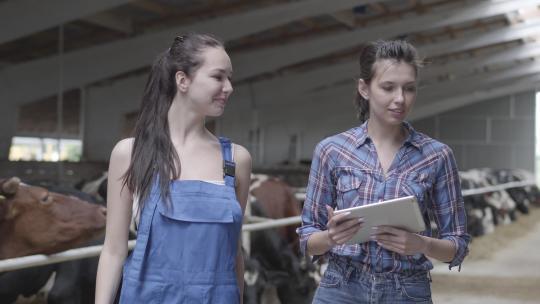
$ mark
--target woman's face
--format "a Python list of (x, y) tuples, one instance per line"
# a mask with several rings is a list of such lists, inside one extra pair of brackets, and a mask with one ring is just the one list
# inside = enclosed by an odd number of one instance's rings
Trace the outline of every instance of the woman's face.
[(187, 97), (191, 102), (196, 112), (200, 113), (201, 115), (215, 117), (220, 116), (223, 112), (228, 99), (233, 90), (231, 82), (232, 70), (231, 60), (223, 48), (219, 47), (208, 47), (201, 52), (202, 64), (196, 71), (188, 81), (187, 92)]
[(363, 80), (360, 80), (358, 90), (361, 95), (369, 100), (370, 119), (374, 119), (381, 123), (389, 125), (396, 125), (402, 123), (411, 109), (416, 99), (416, 73), (414, 67), (410, 64), (399, 61), (387, 59), (377, 60), (374, 65), (375, 70), (374, 75), (370, 83), (366, 84)]

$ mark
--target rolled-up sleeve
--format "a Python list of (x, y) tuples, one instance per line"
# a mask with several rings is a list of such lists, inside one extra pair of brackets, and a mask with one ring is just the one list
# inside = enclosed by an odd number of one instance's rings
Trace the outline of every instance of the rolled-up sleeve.
[[(334, 184), (332, 180), (331, 172), (333, 164), (330, 156), (329, 149), (325, 146), (324, 141), (316, 145), (312, 161), (306, 195), (302, 213), (302, 226), (297, 229), (300, 239), (300, 249), (303, 255), (307, 256), (307, 243), (310, 236), (316, 232), (326, 230), (326, 226), (328, 219), (328, 214), (325, 206), (328, 205), (335, 208), (335, 193)], [(319, 259), (319, 256), (314, 256), (313, 260)]]
[(459, 176), (457, 166), (452, 151), (448, 146), (445, 146), (440, 153), (440, 157), (438, 163), (436, 177), (432, 195), (433, 213), (439, 232), (439, 238), (452, 241), (456, 250), (454, 258), (449, 263), (449, 269), (455, 266), (461, 267), (462, 262), (468, 253), (468, 245), (470, 241), (470, 236), (467, 232), (467, 222), (463, 199), (462, 197)]

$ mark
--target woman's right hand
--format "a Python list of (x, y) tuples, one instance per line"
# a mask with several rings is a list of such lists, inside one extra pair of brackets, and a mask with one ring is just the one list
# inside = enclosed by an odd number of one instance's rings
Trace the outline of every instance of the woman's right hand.
[(326, 208), (328, 213), (327, 232), (328, 240), (328, 244), (331, 248), (336, 245), (341, 245), (345, 243), (353, 237), (362, 227), (363, 222), (363, 218), (348, 218), (351, 212), (342, 213), (334, 216), (334, 210), (326, 204)]

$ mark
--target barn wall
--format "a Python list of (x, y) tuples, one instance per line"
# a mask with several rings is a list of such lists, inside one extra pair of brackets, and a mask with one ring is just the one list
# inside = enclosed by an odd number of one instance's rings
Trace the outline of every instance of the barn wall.
[[(251, 96), (247, 85), (237, 86), (224, 115), (216, 121), (218, 134), (228, 136), (251, 151), (255, 167), (268, 167), (276, 164), (310, 159), (316, 143), (325, 137), (341, 132), (357, 124), (352, 98), (348, 99), (335, 100), (336, 92), (331, 91), (312, 94), (291, 100), (276, 100), (276, 102), (257, 105), (257, 100)], [(419, 130), (450, 145), (453, 149), (460, 168), (464, 169), (476, 167), (503, 167), (534, 168), (534, 92), (528, 92), (485, 101), (451, 111), (432, 117), (412, 122)], [(102, 161), (108, 160), (112, 147), (123, 136), (122, 131), (125, 113), (135, 111), (139, 105), (146, 76), (139, 76), (88, 89), (84, 156), (87, 160)]]
[(413, 122), (413, 124), (417, 129), (450, 145), (454, 151), (459, 167), (464, 170), (471, 168), (485, 167), (500, 168), (521, 168), (533, 171), (534, 166), (535, 140), (535, 92), (531, 91), (485, 101), (451, 111), (432, 117)]
[(84, 141), (83, 156), (85, 160), (100, 161), (108, 161), (110, 153), (116, 142), (124, 137), (122, 133), (125, 120), (124, 115), (137, 110), (140, 104), (142, 92), (147, 77), (132, 77), (113, 83), (87, 88), (86, 105)]

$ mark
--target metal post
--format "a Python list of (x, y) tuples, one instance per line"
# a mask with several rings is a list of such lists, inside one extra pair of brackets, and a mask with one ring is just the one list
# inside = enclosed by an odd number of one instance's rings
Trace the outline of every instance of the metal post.
[(63, 68), (64, 62), (63, 54), (64, 52), (64, 26), (62, 23), (59, 27), (58, 38), (58, 50), (59, 70), (57, 102), (57, 126), (56, 130), (57, 140), (58, 156), (59, 158), (57, 164), (57, 181), (59, 185), (63, 179), (63, 163), (60, 158), (61, 156), (61, 142), (63, 127), (63, 106), (64, 84), (64, 77), (63, 73), (64, 67)]

